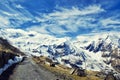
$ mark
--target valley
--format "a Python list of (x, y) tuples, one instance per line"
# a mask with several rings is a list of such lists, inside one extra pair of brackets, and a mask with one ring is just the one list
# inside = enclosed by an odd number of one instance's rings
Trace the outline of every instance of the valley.
[[(56, 64), (61, 65), (70, 69), (74, 68), (75, 65), (78, 68), (82, 68), (82, 69), (87, 71), (88, 73), (85, 74), (89, 75), (89, 71), (92, 71), (93, 76), (94, 75), (91, 79), (89, 76), (89, 79), (93, 80), (93, 77), (98, 80), (101, 79), (105, 78), (106, 75), (112, 71), (112, 74), (119, 80), (119, 64), (120, 58), (119, 60), (120, 55), (119, 48), (120, 44), (119, 41), (120, 37), (118, 34), (117, 36), (115, 35), (120, 33), (115, 33), (117, 32), (107, 34), (103, 33), (96, 34), (92, 35), (79, 36), (75, 39), (73, 40), (72, 41), (70, 37), (61, 38), (57, 38), (50, 35), (44, 35), (34, 31), (30, 31), (28, 32), (24, 30), (18, 29), (1, 29), (2, 34), (0, 35), (6, 39), (13, 45), (25, 53), (25, 54), (28, 58), (28, 60), (26, 60), (30, 63), (25, 64), (25, 67), (23, 64), (23, 69), (27, 67), (28, 65), (32, 67), (31, 64), (31, 59), (29, 62), (29, 57), (41, 57), (42, 56), (48, 58), (51, 62)], [(69, 72), (72, 70), (68, 70), (68, 71), (67, 75), (71, 76)], [(39, 58), (36, 62), (37, 59), (35, 58), (35, 63), (39, 62)], [(104, 76), (102, 76), (100, 79), (100, 76), (98, 77), (99, 74)], [(47, 60), (46, 59), (42, 61), (43, 63)], [(20, 73), (16, 71), (15, 74)], [(47, 68), (49, 72), (49, 67), (47, 67)], [(51, 71), (54, 72), (54, 71), (56, 68)], [(76, 77), (73, 79), (77, 80)], [(19, 71), (19, 67), (18, 65), (18, 69)], [(64, 74), (64, 70), (63, 68), (63, 72)], [(94, 73), (99, 72), (96, 74)], [(37, 75), (39, 74), (34, 73)], [(32, 75), (32, 74), (33, 73), (29, 74)], [(86, 79), (88, 78), (86, 77), (85, 77)], [(99, 36), (102, 35), (104, 36)], [(21, 65), (20, 67), (22, 67)], [(46, 67), (45, 65), (44, 67)], [(65, 70), (67, 70), (66, 68)], [(72, 77), (74, 77), (73, 75)], [(82, 79), (84, 80), (84, 78)], [(59, 72), (59, 69), (58, 70)], [(78, 78), (79, 80), (79, 77)]]

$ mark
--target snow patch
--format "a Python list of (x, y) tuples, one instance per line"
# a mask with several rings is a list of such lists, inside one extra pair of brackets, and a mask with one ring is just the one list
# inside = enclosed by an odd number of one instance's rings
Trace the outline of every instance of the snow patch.
[(15, 60), (9, 59), (7, 64), (5, 64), (3, 68), (0, 68), (0, 75), (8, 68), (14, 64), (19, 62), (22, 61), (23, 57), (21, 56), (18, 57), (17, 55), (14, 59)]

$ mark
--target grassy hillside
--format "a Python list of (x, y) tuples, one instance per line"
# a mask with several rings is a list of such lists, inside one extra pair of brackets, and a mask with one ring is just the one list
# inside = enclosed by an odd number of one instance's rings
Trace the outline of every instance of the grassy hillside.
[(100, 72), (94, 71), (90, 71), (86, 70), (87, 76), (83, 77), (78, 76), (75, 74), (71, 75), (70, 73), (71, 69), (69, 68), (67, 68), (63, 65), (58, 64), (56, 67), (50, 67), (50, 65), (44, 63), (45, 59), (45, 57), (33, 57), (33, 60), (40, 66), (41, 66), (55, 74), (57, 76), (63, 79), (64, 80), (104, 80), (104, 76), (102, 79), (102, 77), (98, 77), (97, 74)]
[(0, 51), (10, 52), (14, 54), (19, 54), (23, 55), (25, 54), (18, 49), (10, 44), (7, 40), (2, 38), (1, 36), (0, 39)]

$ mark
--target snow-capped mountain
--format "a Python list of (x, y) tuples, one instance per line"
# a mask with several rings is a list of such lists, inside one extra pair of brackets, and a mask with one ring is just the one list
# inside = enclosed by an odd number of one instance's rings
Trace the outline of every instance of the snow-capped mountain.
[[(111, 66), (111, 64), (115, 61), (111, 62), (113, 60), (110, 58), (114, 58), (112, 56), (115, 45), (114, 43), (110, 45), (111, 44), (108, 44), (112, 47), (110, 47), (106, 44), (108, 43), (103, 42), (105, 43), (102, 43), (103, 41), (100, 42), (98, 39), (99, 43), (96, 42), (98, 46), (95, 48), (101, 47), (102, 49), (96, 52), (92, 51), (87, 50), (89, 49), (86, 50), (86, 47), (78, 47), (76, 44), (75, 46), (76, 42), (73, 42), (67, 41), (61, 44), (47, 45), (43, 45), (37, 48), (36, 47), (36, 51), (35, 53), (37, 52), (41, 54), (42, 55), (51, 57), (53, 60), (53, 58), (55, 59), (56, 58), (58, 62), (65, 65), (70, 67), (71, 64), (76, 64), (78, 66), (85, 68), (85, 67), (87, 63), (87, 68), (91, 70), (91, 69), (94, 70), (99, 70), (103, 69), (107, 66), (109, 66), (109, 68), (113, 68)], [(100, 44), (105, 45), (107, 45), (106, 47), (99, 46)], [(105, 38), (105, 41), (109, 43), (107, 40), (108, 38), (108, 36), (106, 40)], [(106, 54), (110, 55), (107, 57), (105, 57)], [(103, 55), (103, 50), (105, 50), (104, 53)], [(118, 64), (119, 63), (115, 64), (118, 65)]]
[[(57, 38), (50, 35), (42, 34), (39, 33), (34, 31), (26, 31), (19, 29), (1, 29), (0, 34), (2, 37), (6, 38), (16, 46), (22, 50), (26, 52), (26, 54), (30, 54), (38, 56), (40, 56), (40, 55), (48, 57), (56, 61), (61, 64), (63, 64), (69, 67), (71, 67), (72, 64), (74, 64), (78, 66), (83, 68), (87, 68), (88, 70), (92, 70), (99, 71), (108, 67), (111, 69), (113, 69), (113, 67), (111, 65), (115, 64), (117, 67), (119, 64), (120, 63), (115, 63), (115, 60), (118, 59), (119, 62), (119, 59), (114, 57), (112, 57), (116, 55), (113, 55), (116, 48), (120, 49), (119, 48), (120, 44), (119, 43), (120, 36), (118, 35), (119, 33), (114, 32), (109, 34), (103, 33), (89, 34), (91, 35), (78, 36), (76, 39), (72, 40), (69, 37)], [(110, 56), (103, 56), (103, 54), (110, 54)], [(118, 52), (117, 57), (119, 57), (119, 53)], [(112, 61), (114, 62), (111, 62)]]
[[(87, 46), (86, 48), (87, 50), (95, 52), (95, 53), (101, 51), (105, 51), (103, 50), (108, 51), (109, 51), (109, 52), (113, 50), (113, 48), (118, 47), (119, 47), (120, 43), (119, 45), (119, 38), (117, 39), (115, 43), (114, 43), (113, 39), (110, 39), (114, 36), (109, 35), (105, 38), (99, 38), (98, 41), (94, 41)], [(114, 41), (116, 39), (115, 37)]]
[(37, 32), (33, 31), (26, 31), (19, 29), (0, 29), (0, 33), (1, 37), (8, 39), (11, 43), (25, 51), (28, 51), (36, 48), (41, 45), (49, 45), (56, 44), (60, 44), (60, 43), (65, 41), (67, 37), (65, 38), (56, 38), (52, 36), (44, 34), (41, 34)]

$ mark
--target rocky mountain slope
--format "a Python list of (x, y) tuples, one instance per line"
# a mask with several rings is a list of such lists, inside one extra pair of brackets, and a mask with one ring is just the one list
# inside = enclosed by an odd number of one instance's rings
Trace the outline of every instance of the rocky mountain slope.
[(24, 55), (23, 52), (22, 52), (18, 49), (10, 44), (7, 40), (2, 38), (1, 36), (0, 39), (0, 74), (10, 66), (15, 63), (20, 61), (23, 59), (19, 56)]

